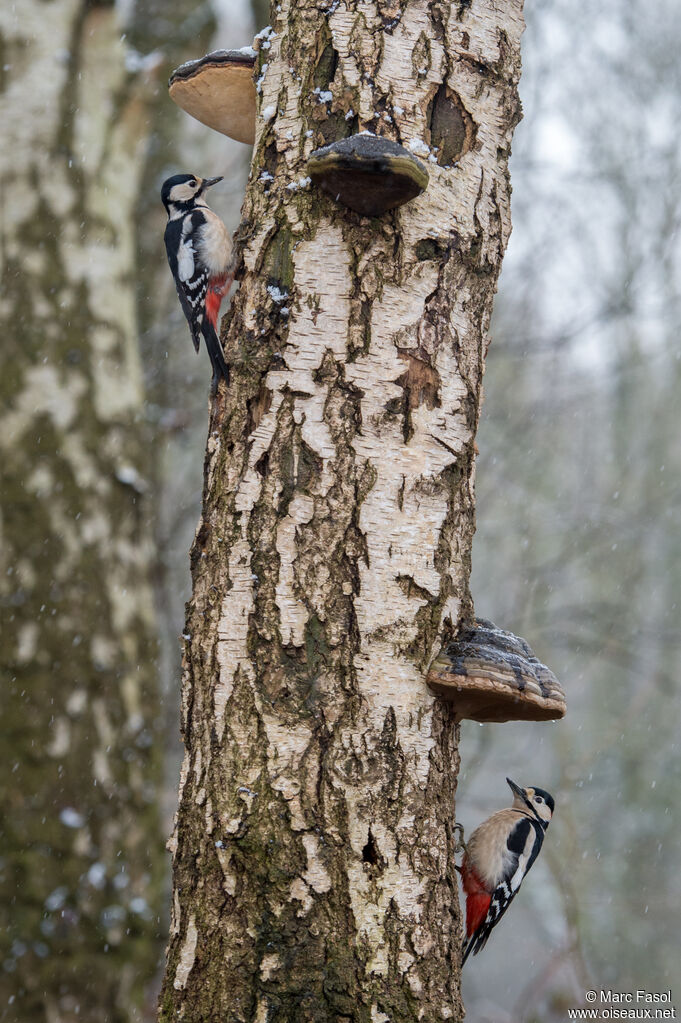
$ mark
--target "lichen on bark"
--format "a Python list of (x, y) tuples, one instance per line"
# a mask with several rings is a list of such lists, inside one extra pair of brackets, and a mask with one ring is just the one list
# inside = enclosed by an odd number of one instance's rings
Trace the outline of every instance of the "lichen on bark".
[[(260, 54), (261, 110), (244, 212), (241, 286), (222, 331), (234, 376), (229, 390), (221, 389), (211, 410), (202, 519), (192, 554), (193, 594), (187, 617), (183, 695), (184, 760), (174, 851), (174, 911), (160, 1019), (252, 1021), (391, 1021), (460, 1019), (460, 918), (454, 869), (454, 806), (459, 732), (451, 712), (424, 684), (425, 669), (440, 641), (473, 612), (468, 586), (474, 517), (474, 442), (493, 293), (510, 228), (507, 158), (519, 108), (517, 93), (522, 3), (454, 6), (418, 0), (408, 5), (346, 0), (345, 4), (282, 1), (273, 7), (272, 30)], [(401, 142), (428, 161), (430, 188), (410, 205), (376, 220), (362, 219), (307, 186), (304, 161), (324, 140), (328, 116)], [(433, 101), (450, 89), (464, 130), (449, 145), (442, 166), (428, 148)], [(311, 66), (331, 80), (310, 92)], [(439, 117), (437, 130), (444, 139), (448, 119)]]

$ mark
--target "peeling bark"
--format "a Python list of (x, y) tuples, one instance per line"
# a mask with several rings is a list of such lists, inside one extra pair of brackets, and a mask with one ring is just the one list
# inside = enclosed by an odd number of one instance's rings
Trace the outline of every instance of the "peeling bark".
[(4, 6), (0, 21), (3, 46), (2, 252), (6, 275), (0, 309), (3, 338), (0, 432), (1, 497), (0, 616), (5, 770), (1, 795), (2, 837), (0, 999), (3, 1020), (110, 1023), (139, 1019), (156, 970), (163, 853), (158, 807), (160, 772), (155, 624), (150, 582), (152, 556), (145, 498), (149, 451), (141, 424), (142, 388), (135, 310), (134, 214), (146, 135), (145, 106), (137, 78), (126, 69), (122, 28), (112, 7), (77, 1), (47, 4), (30, 1)]
[[(244, 214), (242, 283), (222, 330), (234, 377), (213, 404), (206, 462), (203, 516), (192, 552), (193, 596), (188, 608), (183, 695), (184, 760), (174, 851), (174, 909), (161, 1020), (391, 1021), (460, 1019), (460, 918), (454, 867), (454, 800), (458, 764), (458, 731), (448, 707), (424, 685), (425, 668), (442, 641), (473, 613), (468, 584), (474, 517), (474, 444), (492, 299), (510, 227), (507, 159), (518, 110), (522, 5), (360, 2), (326, 4), (282, 0), (260, 58), (260, 117)], [(431, 185), (415, 202), (377, 220), (362, 219), (305, 185), (305, 159), (322, 142), (365, 129), (393, 138), (427, 158), (431, 137), (447, 152), (428, 161)]]

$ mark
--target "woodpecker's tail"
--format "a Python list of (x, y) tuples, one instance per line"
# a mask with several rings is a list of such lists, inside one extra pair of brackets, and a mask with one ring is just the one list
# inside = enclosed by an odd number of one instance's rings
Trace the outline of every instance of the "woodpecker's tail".
[(212, 392), (214, 393), (217, 389), (218, 380), (221, 375), (224, 379), (226, 384), (229, 385), (230, 376), (228, 367), (225, 361), (221, 344), (215, 329), (210, 321), (205, 317), (201, 328), (213, 369)]
[(464, 947), (462, 959), (462, 968), (470, 954), (477, 955), (485, 946), (490, 935), (493, 925), (488, 924), (482, 926), (469, 938)]

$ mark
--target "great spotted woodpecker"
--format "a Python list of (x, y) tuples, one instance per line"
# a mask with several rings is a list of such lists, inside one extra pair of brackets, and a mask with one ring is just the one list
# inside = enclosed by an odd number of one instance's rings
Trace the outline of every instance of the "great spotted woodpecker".
[(475, 955), (484, 947), (493, 929), (505, 912), (541, 850), (546, 830), (553, 814), (555, 804), (551, 794), (540, 788), (522, 788), (506, 778), (514, 796), (512, 807), (494, 813), (474, 831), (467, 843), (461, 869), (463, 887), (466, 894), (466, 941), (462, 962), (463, 966), (471, 952)]
[(222, 300), (231, 285), (234, 275), (234, 252), (231, 238), (221, 219), (207, 206), (204, 195), (208, 188), (220, 181), (223, 177), (203, 178), (189, 174), (178, 174), (167, 179), (162, 185), (161, 198), (168, 214), (168, 221), (164, 237), (168, 260), (182, 308), (189, 325), (195, 349), (199, 351), (199, 333), (203, 335), (213, 368), (213, 392), (221, 374), (229, 384), (229, 373), (217, 332), (217, 317)]

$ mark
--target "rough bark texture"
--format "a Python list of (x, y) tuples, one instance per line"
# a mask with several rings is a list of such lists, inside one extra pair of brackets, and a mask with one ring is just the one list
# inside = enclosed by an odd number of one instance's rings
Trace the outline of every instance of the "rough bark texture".
[[(174, 850), (174, 906), (161, 1020), (402, 1022), (461, 1018), (459, 954), (460, 926), (452, 832), (459, 738), (450, 709), (425, 687), (424, 670), (441, 641), (472, 613), (468, 584), (474, 517), (472, 478), (486, 334), (498, 272), (510, 228), (507, 158), (516, 121), (522, 4), (410, 2), (283, 2), (261, 54), (260, 111), (250, 185), (245, 199), (243, 277), (224, 335), (233, 370), (233, 386), (220, 392), (212, 408), (202, 518), (192, 555), (194, 589), (187, 619), (183, 700), (184, 761)], [(365, 128), (401, 142), (427, 158), (432, 183), (417, 201), (376, 221), (363, 220), (305, 185), (305, 161), (312, 148)]]
[(0, 461), (2, 467), (0, 595), (4, 773), (1, 796), (2, 834), (0, 1001), (3, 1021), (106, 1022), (137, 1020), (156, 969), (163, 851), (157, 803), (160, 774), (155, 628), (150, 584), (151, 551), (143, 496), (148, 454), (141, 417), (143, 395), (135, 316), (134, 215), (147, 124), (137, 78), (126, 70), (122, 28), (112, 7), (76, 0), (48, 4), (28, 1), (3, 6), (2, 256), (6, 275), (0, 311), (3, 341)]

